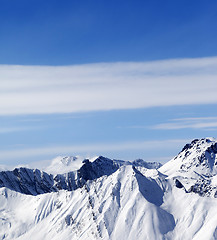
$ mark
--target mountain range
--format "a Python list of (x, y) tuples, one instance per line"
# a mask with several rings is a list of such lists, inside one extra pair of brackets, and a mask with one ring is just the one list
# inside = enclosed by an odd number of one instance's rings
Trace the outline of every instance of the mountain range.
[(90, 159), (83, 159), (79, 157), (67, 157), (54, 159), (50, 165), (43, 169), (32, 169), (24, 167), (20, 167), (10, 171), (6, 170), (0, 172), (0, 239), (20, 239), (26, 240), (53, 239), (76, 239), (89, 240), (93, 239), (132, 240), (136, 239), (159, 240), (217, 239), (217, 140), (213, 138), (196, 139), (185, 145), (178, 155), (164, 165), (156, 162), (147, 162), (141, 159), (133, 161), (114, 160), (101, 156)]

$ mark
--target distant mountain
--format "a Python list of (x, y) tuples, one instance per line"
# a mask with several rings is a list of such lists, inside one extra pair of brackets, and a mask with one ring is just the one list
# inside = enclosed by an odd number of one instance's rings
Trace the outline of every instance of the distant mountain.
[[(215, 138), (204, 138), (185, 145), (181, 152), (174, 158), (163, 166), (158, 163), (148, 163), (140, 159), (133, 161), (112, 160), (102, 156), (91, 159), (84, 159), (76, 157), (68, 157), (55, 159), (50, 166), (50, 173), (36, 169), (17, 168), (12, 171), (0, 171), (0, 239), (18, 239), (22, 240), (55, 239), (76, 239), (88, 240), (93, 239), (132, 240), (136, 239), (163, 240), (217, 239), (217, 200), (216, 196), (217, 178), (216, 164), (217, 142)], [(82, 165), (76, 170), (73, 164)], [(57, 168), (61, 172), (56, 174)]]
[[(43, 171), (47, 172), (47, 173), (55, 175), (56, 174), (61, 174), (66, 173), (77, 170), (78, 169), (83, 165), (83, 160), (86, 159), (81, 156), (68, 156), (62, 157), (60, 156), (52, 160), (50, 164), (47, 164), (47, 166), (43, 167)], [(93, 161), (98, 157), (95, 157), (88, 160)]]
[[(49, 174), (45, 172), (38, 169), (31, 169), (22, 167), (16, 168), (12, 171), (0, 171), (0, 187), (6, 187), (14, 191), (22, 193), (31, 195), (35, 195), (52, 192), (56, 192), (60, 190), (66, 190), (71, 191), (81, 187), (89, 180), (97, 179), (101, 177), (110, 175), (119, 169), (121, 166), (126, 165), (145, 167), (152, 168), (158, 168), (162, 164), (152, 163), (148, 163), (141, 159), (132, 162), (128, 161), (114, 160), (109, 159), (102, 156), (98, 156), (92, 163), (89, 159), (82, 159), (83, 164), (80, 169), (61, 174)], [(52, 161), (51, 165), (46, 168), (53, 172), (60, 170), (60, 172), (64, 172), (70, 169), (74, 169), (74, 162), (78, 161), (80, 162), (82, 158), (72, 157), (66, 157), (62, 158), (57, 158)]]
[[(43, 167), (43, 171), (47, 172), (47, 173), (55, 175), (56, 174), (61, 174), (71, 172), (79, 169), (83, 165), (83, 161), (87, 159), (81, 156), (70, 156), (60, 157), (60, 156), (52, 160), (50, 164), (47, 164), (47, 166)], [(116, 162), (119, 165), (127, 165), (142, 166), (149, 169), (153, 169), (156, 168), (156, 169), (162, 166), (162, 164), (157, 162), (147, 162), (142, 159), (137, 159), (133, 161), (115, 160), (114, 158), (112, 161)], [(96, 159), (100, 157), (101, 156), (96, 156), (89, 159), (88, 160), (91, 162), (95, 161)]]

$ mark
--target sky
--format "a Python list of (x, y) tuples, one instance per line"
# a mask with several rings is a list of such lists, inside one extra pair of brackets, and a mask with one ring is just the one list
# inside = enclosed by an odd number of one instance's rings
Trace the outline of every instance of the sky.
[(131, 160), (142, 158), (147, 161), (159, 161), (164, 163), (176, 155), (185, 144), (196, 138), (217, 137), (217, 1), (194, 1), (155, 1), (123, 1), (119, 0), (113, 1), (92, 1), (22, 0), (18, 1), (0, 0), (0, 165), (17, 165), (52, 159), (58, 156), (71, 156), (80, 155), (87, 157), (102, 155), (112, 158)]

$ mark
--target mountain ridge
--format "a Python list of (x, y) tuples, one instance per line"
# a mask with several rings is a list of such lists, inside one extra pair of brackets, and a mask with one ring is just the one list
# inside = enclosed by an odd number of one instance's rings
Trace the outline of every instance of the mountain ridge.
[(0, 187), (6, 187), (18, 192), (26, 194), (35, 195), (52, 192), (56, 192), (60, 190), (67, 190), (71, 191), (83, 186), (87, 180), (93, 180), (100, 177), (104, 175), (110, 175), (116, 171), (120, 166), (124, 165), (141, 166), (145, 166), (151, 169), (156, 167), (160, 167), (162, 165), (155, 163), (148, 163), (141, 159), (132, 162), (128, 161), (114, 160), (101, 156), (99, 156), (92, 162), (87, 159), (83, 159), (83, 164), (78, 170), (69, 172), (62, 174), (49, 174), (45, 172), (38, 169), (31, 169), (22, 167), (13, 169), (12, 171), (0, 171)]
[[(141, 240), (178, 240), (183, 239), (187, 240), (210, 239), (217, 239), (217, 198), (216, 194), (217, 178), (215, 161), (217, 153), (216, 149), (217, 141), (213, 137), (194, 140), (185, 146), (179, 154), (163, 166), (152, 164), (148, 165), (142, 160), (127, 162), (119, 160), (113, 160), (100, 156), (92, 161), (85, 158), (82, 166), (78, 170), (66, 173), (53, 175), (39, 170), (20, 168), (6, 172), (0, 172), (0, 239), (36, 240), (40, 239), (51, 240), (64, 239), (69, 240), (73, 239), (92, 240), (109, 239), (113, 240), (122, 239), (130, 240), (134, 239)], [(5, 181), (9, 179), (13, 173), (13, 180), (10, 187), (4, 185), (2, 175)], [(28, 186), (28, 194), (24, 186)]]
[(159, 171), (167, 175), (171, 178), (175, 180), (177, 186), (184, 188), (186, 192), (193, 192), (197, 193), (202, 196), (212, 196), (217, 197), (217, 188), (216, 184), (217, 174), (217, 140), (213, 138), (204, 138), (200, 139), (195, 139), (190, 143), (185, 145), (180, 153), (170, 161), (165, 164), (159, 168)]

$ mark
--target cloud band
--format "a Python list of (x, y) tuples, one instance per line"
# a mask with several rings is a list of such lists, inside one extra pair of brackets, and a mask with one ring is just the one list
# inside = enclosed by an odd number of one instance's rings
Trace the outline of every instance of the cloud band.
[(33, 114), (64, 113), (90, 111), (142, 108), (158, 106), (164, 106), (194, 104), (202, 104), (217, 103), (217, 57), (210, 58), (186, 59), (145, 62), (106, 63), (66, 66), (24, 66), (0, 65), (0, 115)]

